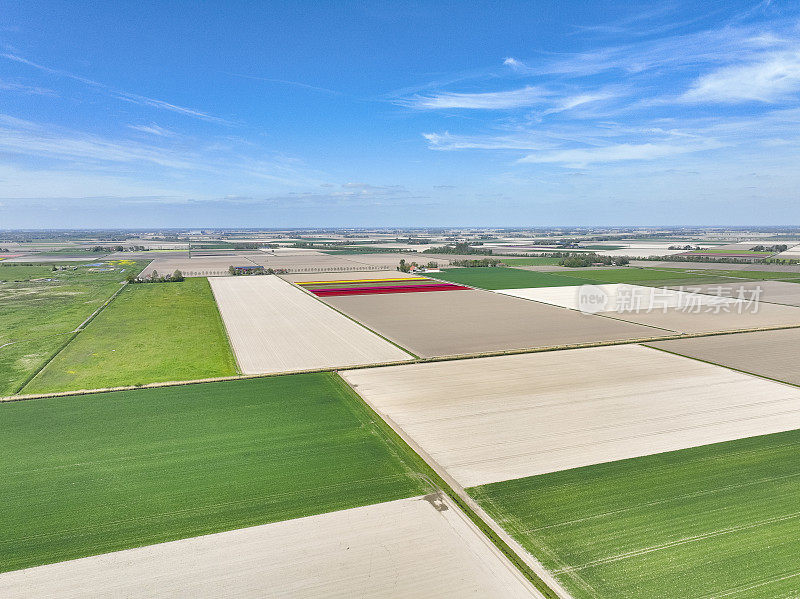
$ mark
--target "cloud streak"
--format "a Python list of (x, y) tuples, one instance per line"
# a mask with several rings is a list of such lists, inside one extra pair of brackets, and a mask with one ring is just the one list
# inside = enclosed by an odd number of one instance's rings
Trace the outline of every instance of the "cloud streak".
[(525, 87), (513, 90), (493, 92), (471, 93), (444, 92), (431, 95), (418, 95), (403, 101), (404, 105), (421, 110), (460, 109), (470, 109), (487, 110), (510, 109), (534, 106), (544, 102), (552, 94), (539, 86), (525, 86)]
[(724, 67), (699, 77), (689, 90), (681, 96), (681, 100), (688, 102), (734, 103), (749, 102), (772, 103), (790, 98), (800, 90), (800, 51), (775, 54), (770, 54), (759, 61), (733, 65)]
[(233, 125), (231, 121), (197, 110), (156, 99), (120, 90), (91, 79), (70, 73), (66, 71), (51, 68), (37, 63), (15, 54), (9, 53), (4, 53), (0, 55), (8, 60), (22, 64), (54, 76), (73, 80), (124, 101), (139, 105), (167, 111), (212, 123), (227, 125)]

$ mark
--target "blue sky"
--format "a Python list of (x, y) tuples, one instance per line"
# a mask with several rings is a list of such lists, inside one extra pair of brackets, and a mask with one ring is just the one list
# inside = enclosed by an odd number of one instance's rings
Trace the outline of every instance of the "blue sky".
[(673, 224), (800, 225), (800, 6), (795, 2), (411, 2), (58, 2), (5, 1), (0, 17), (0, 227), (168, 227), (638, 225)]

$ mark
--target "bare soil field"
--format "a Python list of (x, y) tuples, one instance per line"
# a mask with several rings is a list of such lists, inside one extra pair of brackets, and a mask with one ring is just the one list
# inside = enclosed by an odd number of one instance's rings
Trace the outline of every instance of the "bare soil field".
[(142, 272), (140, 276), (145, 277), (156, 271), (160, 274), (170, 274), (179, 269), (186, 276), (228, 276), (228, 267), (232, 265), (241, 266), (252, 266), (256, 265), (248, 257), (239, 255), (232, 256), (206, 256), (190, 258), (180, 257), (155, 258)]
[[(319, 271), (330, 271), (367, 270), (371, 267), (351, 261), (344, 256), (313, 253), (308, 254), (270, 254), (265, 252), (251, 257), (252, 261), (267, 268), (280, 269), (286, 269), (290, 271), (306, 271), (310, 272)], [(386, 265), (395, 265), (394, 260), (387, 260)]]
[(800, 284), (790, 282), (765, 280), (767, 281), (740, 281), (723, 283), (696, 285), (686, 285), (680, 288), (685, 291), (715, 295), (719, 295), (736, 298), (741, 297), (745, 299), (757, 297), (759, 301), (764, 302), (796, 306), (800, 306)]
[(602, 284), (591, 286), (594, 294), (599, 294), (605, 301), (604, 305), (589, 304), (581, 299), (589, 297), (582, 286), (552, 287), (495, 290), (495, 292), (511, 296), (554, 305), (575, 310), (601, 308), (596, 312), (611, 313), (647, 310), (661, 310), (668, 308), (716, 305), (733, 302), (736, 300), (715, 295), (708, 295), (677, 290), (626, 284)]
[(642, 339), (659, 335), (663, 332), (653, 328), (586, 314), (481, 290), (456, 291), (362, 296), (325, 297), (324, 301), (398, 344), (424, 357), (574, 344), (608, 340)]
[(669, 309), (665, 312), (661, 310), (615, 313), (613, 317), (624, 321), (657, 327), (675, 332), (684, 333), (718, 332), (780, 326), (791, 326), (800, 325), (800, 307), (765, 303), (759, 303), (757, 310), (749, 311), (744, 304), (741, 314), (736, 303), (730, 305), (730, 311), (715, 312), (716, 307), (707, 306), (696, 312), (679, 309)]
[(800, 389), (638, 345), (615, 346), (349, 371), (340, 373), (372, 407), (402, 428), (413, 440), (464, 487), (472, 486), (764, 434), (800, 428)]
[(757, 332), (648, 343), (647, 345), (687, 356), (798, 385), (800, 385), (800, 369), (798, 365), (796, 348), (800, 346), (800, 329), (781, 330)]
[(0, 574), (0, 595), (7, 598), (48, 597), (58, 598), (109, 597), (146, 598), (160, 596), (205, 597), (281, 597), (304, 598), (331, 597), (431, 597), (531, 598), (540, 596), (449, 500), (431, 496), (418, 497), (161, 544)]
[(407, 353), (333, 310), (305, 292), (276, 276), (245, 276), (209, 279), (240, 368), (244, 374), (283, 372), (306, 369), (378, 363), (409, 359)]

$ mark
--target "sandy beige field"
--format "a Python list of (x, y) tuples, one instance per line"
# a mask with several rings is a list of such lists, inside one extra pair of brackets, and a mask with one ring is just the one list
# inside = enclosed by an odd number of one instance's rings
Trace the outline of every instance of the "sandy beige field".
[(149, 276), (155, 269), (160, 275), (171, 274), (176, 270), (180, 270), (186, 276), (221, 276), (228, 275), (228, 270), (231, 265), (242, 266), (255, 266), (254, 262), (244, 255), (229, 256), (200, 256), (192, 258), (182, 257), (161, 257), (154, 260), (143, 270), (140, 276)]
[(800, 385), (800, 371), (796, 352), (796, 348), (800, 347), (800, 329), (785, 329), (787, 330), (766, 331), (648, 343), (647, 345), (767, 377)]
[(358, 324), (336, 312), (305, 292), (278, 277), (264, 276), (222, 277), (209, 279), (240, 368), (244, 374), (280, 372), (316, 368), (378, 363), (408, 359), (408, 354)]
[[(626, 284), (600, 284), (598, 285), (509, 289), (495, 290), (495, 292), (520, 298), (532, 300), (575, 310), (587, 309), (593, 312), (622, 312), (648, 310), (660, 310), (679, 307), (690, 307), (716, 305), (737, 301), (731, 298), (677, 290)], [(605, 300), (603, 307), (581, 301), (586, 297), (586, 289), (602, 296)]]
[(481, 290), (452, 291), (359, 296), (325, 297), (326, 302), (416, 354), (427, 357), (479, 352), (551, 346), (608, 340), (641, 339), (660, 335), (664, 331), (644, 326), (631, 324)]
[(392, 420), (462, 485), (466, 487), (739, 438), (800, 428), (800, 389), (637, 345), (625, 345), (349, 371), (340, 373), (378, 412)]
[(609, 314), (616, 318), (629, 322), (647, 325), (681, 333), (698, 333), (727, 331), (767, 327), (800, 325), (800, 308), (763, 302), (759, 303), (757, 310), (748, 311), (747, 302), (741, 302), (745, 311), (738, 313), (737, 304), (731, 304), (731, 311), (708, 312), (703, 309), (698, 313), (676, 309), (670, 309), (665, 312), (661, 310), (617, 313)]
[(681, 287), (682, 290), (691, 292), (716, 295), (735, 298), (742, 298), (747, 301), (757, 298), (761, 302), (781, 304), (795, 306), (800, 306), (800, 284), (790, 282), (766, 280), (767, 281), (739, 281), (720, 284), (690, 285)]
[(340, 598), (368, 597), (373, 598), (407, 597), (432, 598), (508, 598), (541, 597), (450, 501), (419, 497), (183, 540), (33, 568), (0, 575), (0, 596), (10, 599), (37, 597), (60, 598), (108, 597), (145, 598), (153, 597)]

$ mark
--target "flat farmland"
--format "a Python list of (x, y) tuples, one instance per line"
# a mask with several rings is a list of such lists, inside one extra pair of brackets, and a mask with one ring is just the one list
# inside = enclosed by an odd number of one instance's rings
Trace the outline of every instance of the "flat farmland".
[(357, 396), (333, 373), (318, 373), (16, 402), (0, 404), (4, 432), (0, 439), (0, 495), (4, 516), (0, 521), (0, 570), (8, 571), (146, 545), (420, 495), (431, 491), (415, 472), (416, 458), (384, 437)]
[(575, 310), (583, 309), (608, 314), (658, 310), (680, 307), (688, 309), (709, 306), (719, 306), (735, 303), (735, 299), (670, 289), (624, 284), (595, 284), (592, 291), (605, 300), (604, 304), (586, 304), (583, 286), (496, 290), (497, 293), (554, 305)]
[(340, 272), (300, 273), (292, 274), (278, 275), (283, 279), (297, 284), (318, 281), (336, 281), (345, 279), (386, 278), (404, 278), (413, 279), (419, 276), (394, 270), (378, 270), (374, 271), (367, 271), (355, 272), (351, 275)]
[(487, 290), (500, 289), (580, 285), (593, 282), (593, 280), (586, 280), (572, 276), (567, 276), (562, 273), (543, 272), (501, 267), (475, 267), (471, 268), (457, 268), (447, 269), (437, 273), (432, 273), (432, 277), (441, 280)]
[(350, 598), (355, 597), (503, 598), (540, 597), (511, 565), (476, 531), (453, 503), (430, 496), (411, 498), (140, 548), (13, 572), (0, 577), (0, 594), (7, 599), (29, 597), (79, 598), (104, 595), (147, 598), (157, 596), (227, 597), (233, 596)]
[(745, 437), (800, 428), (800, 389), (637, 345), (614, 346), (348, 371), (341, 374), (378, 412), (393, 421), (464, 487), (489, 483)]
[(331, 309), (317, 299), (277, 276), (260, 276), (215, 278), (210, 281), (240, 368), (244, 374), (264, 373), (378, 363), (410, 359), (409, 354), (344, 316)]
[(702, 308), (698, 311), (679, 308), (672, 308), (665, 311), (660, 309), (649, 311), (644, 310), (614, 314), (614, 317), (628, 322), (641, 324), (681, 333), (720, 332), (756, 328), (800, 325), (800, 308), (763, 302), (759, 303), (757, 309), (746, 301), (739, 303), (733, 303), (719, 307), (710, 305)]
[(235, 361), (208, 281), (204, 278), (187, 278), (182, 282), (129, 285), (39, 373), (23, 389), (22, 393), (40, 393), (125, 386), (156, 382), (199, 379), (237, 374)]
[(562, 345), (611, 340), (640, 339), (662, 335), (663, 331), (653, 328), (577, 312), (481, 290), (437, 292), (363, 296), (325, 297), (324, 301), (398, 344), (424, 357)]
[(0, 265), (0, 353), (0, 396), (10, 395), (18, 391), (36, 371), (42, 367), (71, 337), (73, 331), (120, 288), (120, 283), (131, 272), (138, 272), (145, 264), (126, 260), (109, 263), (101, 271), (82, 264), (75, 270), (52, 271), (52, 266)]
[(730, 280), (724, 283), (702, 284), (694, 284), (687, 286), (682, 286), (683, 290), (698, 293), (708, 294), (735, 298), (740, 297), (746, 300), (753, 299), (763, 302), (795, 306), (800, 306), (800, 283), (774, 280), (752, 281), (738, 279), (740, 280)]
[(230, 266), (253, 266), (257, 265), (247, 255), (232, 255), (187, 257), (183, 256), (175, 257), (159, 257), (152, 261), (141, 273), (141, 277), (150, 276), (154, 270), (160, 275), (171, 274), (176, 270), (180, 270), (185, 276), (200, 276), (216, 274), (227, 275)]
[(796, 430), (503, 482), (468, 490), (472, 496), (521, 544), (543, 561), (545, 566), (567, 587), (576, 599), (617, 598), (661, 599), (667, 597), (745, 597), (753, 599), (795, 598), (800, 578), (800, 537), (797, 533), (800, 492), (800, 433)]
[(800, 347), (800, 329), (786, 329), (782, 330), (753, 332), (728, 335), (654, 342), (647, 345), (664, 350), (789, 383), (800, 386), (800, 369), (798, 363), (796, 348)]

